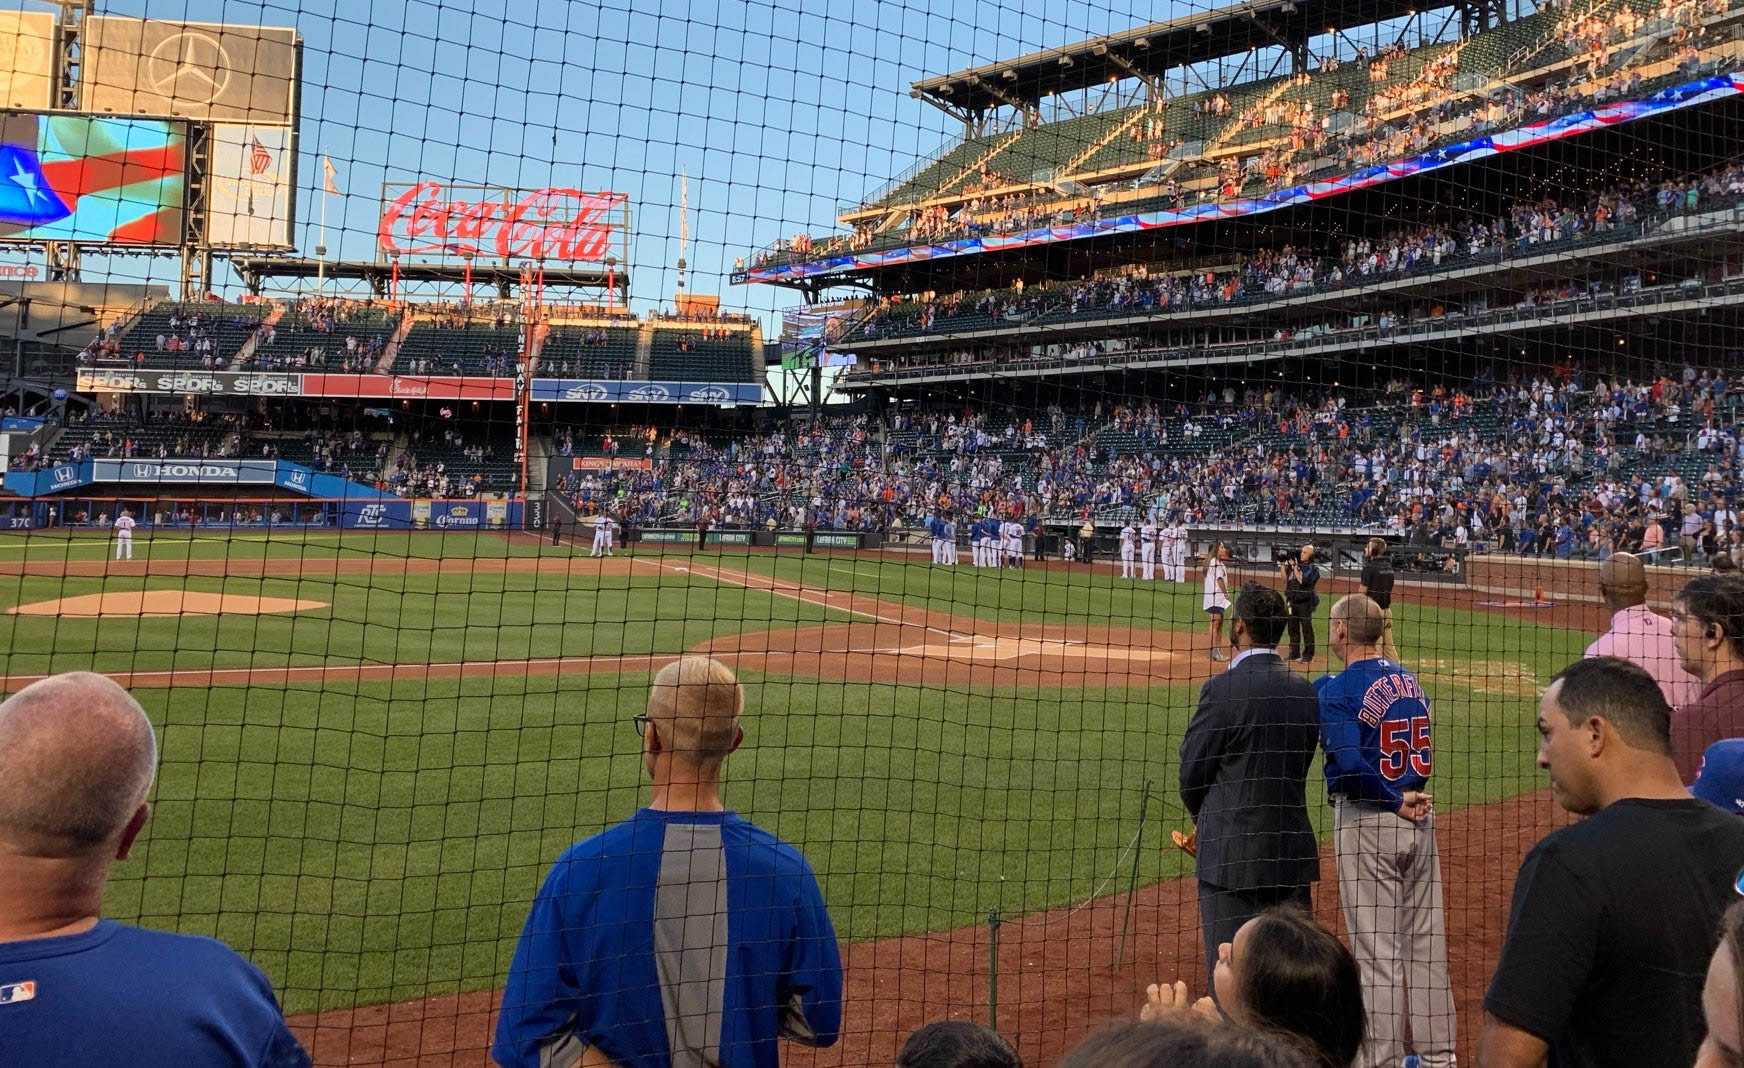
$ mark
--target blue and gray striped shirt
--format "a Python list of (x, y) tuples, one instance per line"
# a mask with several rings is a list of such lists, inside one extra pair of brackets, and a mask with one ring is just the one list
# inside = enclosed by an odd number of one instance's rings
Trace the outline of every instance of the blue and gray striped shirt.
[(624, 1068), (778, 1068), (778, 1036), (825, 1047), (836, 1042), (841, 1020), (842, 974), (835, 933), (815, 877), (800, 851), (733, 813), (673, 812), (642, 809), (628, 820), (573, 846), (557, 860), (534, 902), (514, 955), (491, 1055), (504, 1068), (566, 1068), (579, 1063), (587, 1047)]

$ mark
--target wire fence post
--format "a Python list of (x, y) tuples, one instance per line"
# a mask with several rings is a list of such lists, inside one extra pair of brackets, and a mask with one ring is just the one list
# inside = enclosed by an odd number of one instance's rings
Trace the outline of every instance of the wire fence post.
[(989, 1000), (989, 1028), (997, 1032), (998, 960), (999, 931), (1001, 920), (998, 907), (994, 906), (988, 910), (987, 921), (990, 939)]
[(1147, 778), (1144, 783), (1138, 820), (1139, 824), (1133, 851), (1133, 861), (1120, 936), (1117, 945), (1115, 968), (1119, 969), (1124, 964), (1124, 956), (1132, 915), (1142, 856), (1143, 835), (1152, 787), (1152, 780)]

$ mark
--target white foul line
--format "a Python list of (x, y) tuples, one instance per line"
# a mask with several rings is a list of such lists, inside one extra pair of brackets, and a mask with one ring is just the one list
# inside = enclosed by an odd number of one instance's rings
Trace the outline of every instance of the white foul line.
[[(900, 617), (891, 617), (863, 610), (832, 605), (828, 599), (843, 593), (852, 598), (853, 593), (845, 591), (814, 591), (802, 585), (792, 584), (767, 576), (755, 576), (769, 585), (761, 586), (749, 581), (754, 576), (749, 572), (733, 574), (716, 567), (683, 565), (662, 563), (643, 557), (631, 557), (632, 563), (643, 563), (680, 573), (695, 573), (713, 580), (760, 592), (768, 593), (878, 622), (917, 627), (955, 640), (973, 637), (923, 623), (912, 623)], [(821, 593), (823, 599), (817, 599), (807, 594)]]

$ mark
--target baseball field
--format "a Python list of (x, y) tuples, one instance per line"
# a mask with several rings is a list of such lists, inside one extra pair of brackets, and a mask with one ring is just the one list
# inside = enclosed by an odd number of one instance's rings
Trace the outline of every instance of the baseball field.
[[(1129, 1009), (1144, 981), (1200, 975), (1189, 857), (1169, 845), (1169, 831), (1189, 826), (1175, 791), (1176, 749), (1210, 663), (1196, 569), (1186, 585), (1122, 581), (1108, 565), (998, 571), (935, 568), (907, 553), (791, 553), (651, 547), (601, 559), (524, 534), (199, 534), (142, 536), (133, 562), (114, 562), (104, 539), (40, 534), (0, 541), (0, 602), (8, 693), (43, 673), (94, 668), (129, 685), (161, 729), (162, 766), (143, 842), (112, 877), (106, 909), (113, 918), (221, 938), (261, 965), (321, 1062), (482, 1064), (491, 1000), (544, 867), (567, 845), (629, 814), (644, 796), (634, 715), (654, 669), (685, 651), (709, 652), (733, 665), (748, 686), (747, 743), (728, 764), (728, 804), (801, 847), (817, 870), (846, 948), (850, 996), (845, 1040), (816, 1064), (885, 1059), (906, 1029), (941, 1015), (997, 1016), (1029, 1057), (1055, 1054), (1100, 1017)], [(1538, 691), (1600, 628), (1595, 606), (1579, 600), (1537, 605), (1530, 573), (1500, 570), (1474, 587), (1400, 585), (1397, 642), (1434, 700), (1434, 781), (1462, 1035), (1471, 1035), (1518, 856), (1556, 820), (1533, 762)], [(1322, 598), (1317, 673), (1338, 668), (1324, 645), (1330, 596)], [(1318, 892), (1324, 918), (1337, 922), (1331, 879)], [(1311, 805), (1323, 827), (1331, 817), (1318, 783)]]

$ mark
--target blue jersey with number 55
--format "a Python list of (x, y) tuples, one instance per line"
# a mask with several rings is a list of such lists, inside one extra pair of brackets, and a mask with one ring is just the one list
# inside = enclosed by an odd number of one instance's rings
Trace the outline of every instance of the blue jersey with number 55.
[(1414, 675), (1399, 664), (1382, 657), (1350, 663), (1343, 672), (1318, 679), (1315, 684), (1320, 697), (1321, 741), (1326, 755), (1325, 772), (1329, 793), (1352, 800), (1376, 803), (1396, 811), (1405, 791), (1422, 791), (1431, 772), (1430, 712), (1427, 698)]

